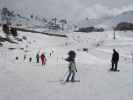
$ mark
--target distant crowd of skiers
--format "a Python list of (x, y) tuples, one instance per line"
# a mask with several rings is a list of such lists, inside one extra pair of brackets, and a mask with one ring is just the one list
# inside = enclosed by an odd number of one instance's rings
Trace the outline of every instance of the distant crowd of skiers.
[[(37, 53), (36, 56), (36, 63), (41, 63), (43, 65), (45, 65), (47, 60), (45, 54), (43, 52), (40, 56), (39, 53)], [(29, 60), (29, 62), (32, 62), (32, 57), (30, 57)], [(26, 59), (27, 58), (25, 54), (24, 55), (24, 62)], [(16, 60), (18, 60), (18, 57), (16, 57)], [(40, 61), (41, 61), (42, 62), (40, 62)]]
[[(39, 52), (37, 53), (35, 59), (36, 57), (36, 63), (42, 63), (40, 64), (45, 65), (47, 61), (47, 59), (45, 53), (43, 53), (39, 54)], [(26, 59), (29, 59), (29, 63), (30, 62), (32, 62), (32, 57), (30, 57), (28, 58), (26, 54), (25, 53), (23, 58), (25, 62)], [(52, 52), (50, 52), (49, 56), (52, 56), (53, 52), (54, 53), (53, 49)], [(17, 60), (20, 58), (16, 57), (16, 61)]]

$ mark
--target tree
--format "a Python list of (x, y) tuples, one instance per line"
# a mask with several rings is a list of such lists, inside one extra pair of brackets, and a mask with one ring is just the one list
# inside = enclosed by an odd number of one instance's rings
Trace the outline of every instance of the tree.
[(13, 10), (12, 12), (7, 9), (8, 8), (3, 8), (1, 12), (1, 17), (3, 22), (4, 21), (5, 24), (11, 24), (11, 21), (14, 16), (15, 16)]
[(6, 34), (6, 38), (10, 38), (8, 37), (10, 33), (10, 32), (8, 24), (3, 24), (2, 29), (5, 34)]
[(61, 19), (60, 22), (62, 26), (62, 32), (64, 29), (64, 25), (67, 24), (67, 20), (65, 19)]
[(10, 31), (13, 36), (15, 37), (19, 36), (17, 34), (17, 29), (12, 27), (11, 27)]
[(79, 28), (76, 32), (103, 32), (105, 30), (103, 28), (99, 28), (92, 26), (90, 27), (83, 27)]
[(133, 23), (125, 22), (122, 22), (118, 23), (116, 27), (115, 26), (114, 30), (124, 31), (129, 30), (133, 30)]
[(18, 36), (17, 31), (17, 29), (13, 27), (11, 27), (9, 28), (8, 24), (3, 24), (2, 29), (5, 34), (6, 34), (6, 38), (10, 38), (9, 37), (10, 34), (14, 36), (15, 37), (17, 37)]

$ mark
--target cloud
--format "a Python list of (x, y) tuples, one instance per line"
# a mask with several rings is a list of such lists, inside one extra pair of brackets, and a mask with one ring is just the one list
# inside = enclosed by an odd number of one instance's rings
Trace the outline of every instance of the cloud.
[(87, 17), (90, 18), (98, 18), (108, 16), (116, 15), (123, 12), (124, 11), (133, 10), (133, 1), (131, 0), (120, 0), (122, 1), (113, 0), (109, 1), (105, 0), (69, 0), (0, 0), (0, 7), (6, 6), (9, 8), (14, 9), (23, 13), (26, 13), (27, 15), (32, 13), (47, 17), (51, 17), (66, 18), (71, 21), (76, 21)]
[(73, 18), (71, 19), (75, 19), (75, 17), (77, 21), (81, 19), (84, 19), (88, 17), (89, 18), (93, 18), (91, 19), (96, 18), (98, 18), (112, 16), (116, 15), (121, 12), (119, 11), (121, 10), (114, 8), (112, 9), (106, 6), (104, 6), (100, 4), (96, 4), (91, 6), (86, 7), (82, 6), (82, 8), (78, 9), (75, 13), (74, 15), (73, 13)]
[(133, 5), (122, 6), (122, 7), (117, 8), (113, 8), (106, 6), (104, 6), (100, 4), (96, 4), (91, 6), (85, 7), (83, 7), (83, 8), (79, 10), (80, 11), (75, 13), (78, 13), (75, 17), (78, 15), (80, 17), (76, 17), (79, 19), (82, 18), (82, 19), (87, 17), (90, 18), (99, 18), (104, 17), (115, 16), (123, 12), (133, 10)]

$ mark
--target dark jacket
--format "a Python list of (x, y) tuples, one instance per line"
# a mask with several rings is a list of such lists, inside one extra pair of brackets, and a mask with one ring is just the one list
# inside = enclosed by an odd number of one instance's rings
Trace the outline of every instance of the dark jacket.
[(112, 60), (110, 61), (114, 62), (118, 62), (119, 60), (119, 53), (116, 51), (115, 51), (112, 56)]
[(42, 61), (43, 60), (45, 59), (45, 55), (43, 53), (41, 56)]
[(38, 55), (37, 53), (36, 58), (39, 59), (39, 54)]

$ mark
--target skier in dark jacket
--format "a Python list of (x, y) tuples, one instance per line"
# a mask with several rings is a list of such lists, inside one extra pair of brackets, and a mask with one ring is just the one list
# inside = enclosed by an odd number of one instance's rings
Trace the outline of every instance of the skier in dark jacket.
[(30, 56), (29, 61), (30, 62), (32, 62), (32, 58)]
[[(66, 82), (69, 82), (69, 78), (71, 77), (71, 82), (74, 82), (75, 81), (75, 72), (77, 72), (76, 65), (75, 65), (75, 56), (76, 56), (76, 53), (74, 51), (71, 51), (68, 53), (69, 57), (67, 58), (65, 60), (69, 62), (69, 73), (67, 77)], [(71, 76), (72, 76), (72, 77)]]
[(39, 53), (37, 53), (36, 56), (36, 62), (39, 63)]
[[(112, 68), (109, 70), (113, 71), (117, 71), (117, 69), (119, 58), (119, 53), (114, 49), (113, 48), (113, 53), (111, 63), (112, 61)], [(114, 66), (115, 66), (115, 67), (114, 68)]]

